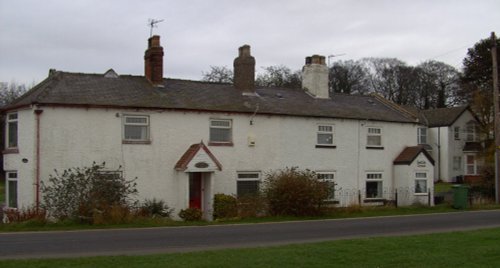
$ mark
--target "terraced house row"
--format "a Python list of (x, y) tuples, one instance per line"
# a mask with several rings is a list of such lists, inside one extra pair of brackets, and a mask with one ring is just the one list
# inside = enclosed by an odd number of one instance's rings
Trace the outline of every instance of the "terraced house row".
[[(202, 209), (205, 219), (211, 219), (213, 195), (219, 193), (240, 195), (257, 191), (267, 171), (295, 167), (316, 171), (319, 179), (334, 182), (335, 193), (330, 198), (331, 203), (340, 206), (353, 204), (370, 205), (396, 201), (400, 205), (409, 205), (417, 202), (432, 205), (433, 182), (437, 172), (435, 165), (437, 149), (433, 144), (429, 146), (419, 145), (426, 138), (431, 139), (432, 127), (420, 113), (404, 109), (376, 95), (360, 96), (354, 95), (330, 94), (328, 88), (328, 69), (323, 56), (314, 55), (306, 58), (302, 74), (303, 82), (302, 89), (264, 88), (255, 85), (255, 60), (248, 45), (240, 47), (234, 63), (234, 84), (214, 83), (163, 78), (163, 61), (164, 53), (159, 36), (151, 36), (144, 58), (145, 76), (120, 75), (111, 69), (103, 74), (73, 73), (51, 70), (48, 77), (23, 96), (5, 108), (6, 120), (6, 147), (4, 151), (4, 167), (7, 179), (7, 207), (22, 207), (40, 202), (39, 185), (56, 169), (60, 170), (72, 167), (90, 166), (92, 162), (105, 162), (111, 170), (122, 166), (125, 178), (137, 178), (139, 198), (160, 198), (177, 210), (193, 206)], [(462, 161), (469, 163), (469, 157), (460, 155)], [(455, 172), (447, 177), (462, 175)], [(444, 143), (441, 139), (440, 151)], [(445, 130), (439, 130), (441, 136)]]

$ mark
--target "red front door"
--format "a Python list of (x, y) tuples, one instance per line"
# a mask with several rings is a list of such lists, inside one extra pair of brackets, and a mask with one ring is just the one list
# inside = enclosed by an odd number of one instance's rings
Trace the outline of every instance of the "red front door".
[(189, 178), (189, 207), (191, 208), (195, 208), (202, 209), (202, 173), (190, 173)]

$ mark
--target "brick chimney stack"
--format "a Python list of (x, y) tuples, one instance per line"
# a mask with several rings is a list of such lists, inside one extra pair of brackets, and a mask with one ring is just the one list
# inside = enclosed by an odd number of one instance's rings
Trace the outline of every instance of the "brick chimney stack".
[(324, 56), (314, 55), (310, 57), (306, 57), (305, 65), (302, 70), (302, 88), (307, 91), (313, 95), (317, 98), (329, 98), (329, 88), (328, 84), (329, 80), (328, 68), (326, 65)]
[(160, 45), (160, 36), (154, 35), (148, 39), (148, 48), (145, 52), (144, 61), (145, 59), (145, 76), (153, 85), (158, 85), (163, 83), (163, 56), (164, 54), (163, 49)]
[(234, 86), (235, 88), (243, 91), (243, 93), (255, 94), (255, 57), (251, 56), (250, 49), (250, 45), (244, 45), (239, 48), (239, 55), (234, 61)]

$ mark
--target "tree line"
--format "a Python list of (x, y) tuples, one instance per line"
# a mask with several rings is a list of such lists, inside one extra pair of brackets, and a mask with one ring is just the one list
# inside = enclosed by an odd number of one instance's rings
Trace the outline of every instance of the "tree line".
[[(408, 64), (396, 58), (366, 58), (355, 60), (336, 61), (329, 66), (329, 89), (331, 94), (339, 93), (348, 94), (368, 94), (374, 92), (397, 104), (411, 106), (421, 109), (441, 108), (467, 104), (471, 105), (476, 112), (480, 114), (482, 123), (491, 124), (492, 106), (492, 84), (491, 43), (490, 39), (483, 39), (476, 43), (473, 47), (469, 48), (466, 56), (463, 61), (463, 69), (459, 70), (451, 65), (435, 60), (429, 60), (414, 66)], [(283, 65), (263, 67), (256, 77), (256, 85), (262, 87), (276, 87), (301, 88), (301, 70), (294, 71)], [(224, 83), (232, 83), (233, 73), (231, 69), (225, 66), (210, 66), (210, 70), (202, 73), (202, 81)], [(496, 43), (500, 43), (499, 38)]]

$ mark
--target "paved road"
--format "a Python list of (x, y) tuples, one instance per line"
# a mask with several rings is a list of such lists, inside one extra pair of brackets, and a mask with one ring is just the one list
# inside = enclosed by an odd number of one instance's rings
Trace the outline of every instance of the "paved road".
[(438, 214), (352, 219), (307, 221), (297, 222), (194, 227), (175, 227), (136, 229), (97, 230), (79, 231), (49, 232), (0, 233), (0, 259), (18, 258), (63, 257), (109, 255), (124, 255), (192, 251), (222, 248), (249, 247), (309, 242), (363, 237), (403, 235), (476, 229), (492, 227), (500, 227), (500, 210), (492, 211), (461, 212)]

